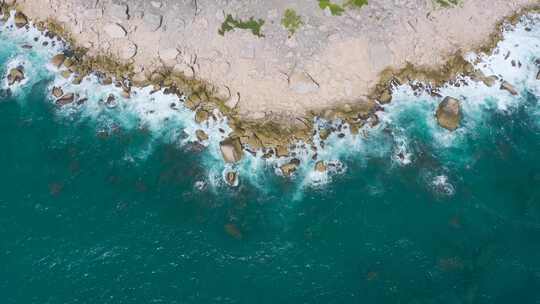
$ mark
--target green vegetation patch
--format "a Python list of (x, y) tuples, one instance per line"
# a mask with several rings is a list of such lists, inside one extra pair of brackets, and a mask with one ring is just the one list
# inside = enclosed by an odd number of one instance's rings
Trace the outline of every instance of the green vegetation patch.
[(333, 3), (329, 0), (319, 0), (319, 7), (324, 10), (327, 8), (329, 8), (332, 15), (335, 16), (340, 16), (345, 10), (343, 7), (338, 4)]
[(281, 23), (289, 32), (289, 37), (293, 35), (304, 23), (302, 20), (301, 16), (297, 15), (297, 13), (292, 9), (286, 9), (286, 10), (283, 17), (281, 21)]
[(457, 6), (461, 4), (462, 2), (462, 0), (433, 0), (436, 5), (441, 7), (446, 8)]
[(228, 14), (225, 21), (222, 23), (221, 27), (218, 31), (219, 34), (223, 36), (227, 32), (231, 31), (235, 29), (244, 29), (251, 30), (252, 34), (260, 38), (265, 36), (261, 32), (261, 28), (264, 24), (266, 22), (262, 19), (255, 20), (252, 16), (249, 20), (245, 21), (238, 19), (234, 19), (231, 14)]
[(363, 6), (368, 4), (368, 0), (348, 0), (345, 4), (345, 6), (347, 6), (355, 8), (359, 8), (363, 7)]
[[(338, 16), (342, 15), (345, 10), (345, 8), (355, 8), (357, 9), (362, 7), (368, 4), (368, 0), (346, 0), (344, 4), (342, 5), (337, 4), (332, 2), (329, 0), (318, 0), (319, 4), (319, 7), (324, 10), (327, 8), (329, 8), (332, 15), (334, 16)], [(459, 0), (434, 0), (437, 1), (461, 1)]]

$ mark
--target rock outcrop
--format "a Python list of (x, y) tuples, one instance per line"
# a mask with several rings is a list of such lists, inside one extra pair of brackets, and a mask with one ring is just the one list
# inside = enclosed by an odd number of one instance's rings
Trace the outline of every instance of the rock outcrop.
[(23, 13), (19, 12), (18, 11), (15, 15), (15, 19), (14, 19), (16, 27), (19, 28), (21, 28), (27, 25), (28, 23), (28, 19)]
[(438, 124), (442, 127), (448, 130), (452, 131), (456, 130), (459, 126), (462, 117), (460, 101), (452, 97), (446, 96), (440, 104), (436, 112), (436, 116)]
[(505, 81), (504, 80), (501, 84), (501, 85), (500, 89), (508, 91), (511, 94), (515, 96), (516, 95), (518, 95), (518, 92), (515, 87), (511, 84)]
[(287, 163), (280, 166), (280, 169), (283, 174), (283, 175), (288, 177), (292, 175), (297, 169), (300, 164), (300, 160), (295, 158), (293, 159)]
[(18, 67), (10, 70), (7, 76), (8, 84), (10, 86), (20, 82), (25, 78), (24, 71), (22, 67)]
[(70, 104), (74, 101), (75, 95), (72, 93), (68, 93), (64, 95), (56, 100), (56, 105), (60, 106), (64, 106), (68, 104)]
[(56, 67), (58, 68), (64, 63), (65, 59), (65, 55), (63, 54), (56, 54), (51, 60), (51, 64)]
[(228, 163), (235, 163), (241, 160), (243, 156), (243, 152), (241, 144), (239, 139), (237, 138), (228, 138), (221, 142), (220, 143), (220, 149), (224, 160)]

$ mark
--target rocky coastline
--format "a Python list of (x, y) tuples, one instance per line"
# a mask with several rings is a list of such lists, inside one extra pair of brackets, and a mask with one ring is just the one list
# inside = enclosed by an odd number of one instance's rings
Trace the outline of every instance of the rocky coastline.
[[(232, 131), (228, 138), (220, 143), (220, 149), (225, 162), (233, 164), (241, 160), (244, 153), (255, 153), (263, 150), (263, 157), (290, 157), (290, 147), (300, 142), (311, 145), (315, 133), (323, 141), (333, 132), (340, 133), (340, 129), (333, 128), (315, 130), (315, 119), (320, 118), (332, 121), (338, 120), (347, 125), (351, 134), (357, 134), (359, 129), (367, 124), (375, 126), (378, 122), (377, 111), (382, 110), (382, 105), (392, 102), (392, 90), (397, 85), (408, 84), (419, 92), (424, 91), (441, 98), (442, 102), (435, 115), (441, 127), (451, 131), (458, 128), (461, 117), (459, 101), (451, 96), (441, 96), (438, 92), (438, 88), (447, 83), (453, 83), (458, 86), (464, 84), (459, 82), (458, 75), (467, 76), (490, 86), (497, 85), (515, 95), (517, 93), (511, 84), (493, 75), (484, 75), (474, 69), (471, 63), (465, 60), (462, 52), (457, 52), (449, 56), (442, 66), (428, 68), (416, 66), (410, 63), (401, 68), (386, 68), (380, 73), (378, 81), (363, 100), (341, 103), (319, 109), (308, 109), (304, 115), (287, 116), (279, 113), (261, 118), (256, 118), (244, 115), (237, 109), (237, 103), (231, 105), (231, 96), (226, 96), (220, 88), (208, 81), (164, 65), (151, 70), (146, 70), (143, 79), (134, 62), (126, 62), (112, 54), (94, 53), (84, 46), (78, 45), (76, 36), (57, 20), (49, 19), (35, 22), (35, 26), (46, 35), (59, 38), (67, 42), (69, 49), (53, 57), (51, 64), (62, 69), (62, 76), (66, 78), (73, 77), (73, 85), (91, 74), (98, 75), (102, 84), (106, 85), (113, 84), (123, 91), (122, 97), (129, 99), (132, 88), (151, 86), (155, 92), (162, 90), (167, 94), (176, 94), (184, 101), (184, 105), (195, 113), (195, 122), (202, 124), (217, 110), (227, 118)], [(487, 42), (476, 48), (478, 52), (490, 53), (501, 38), (502, 27), (517, 22), (522, 15), (540, 10), (538, 5), (523, 7), (499, 22)], [(5, 21), (15, 9), (15, 23), (17, 27), (27, 27), (33, 16), (27, 17), (23, 8), (16, 3), (4, 4), (0, 7)], [(85, 102), (78, 99), (71, 93), (65, 92), (59, 87), (54, 87), (51, 93), (59, 107), (76, 102)], [(292, 175), (301, 161), (293, 157), (290, 161), (280, 166), (281, 172), (286, 176)], [(11, 83), (24, 79), (24, 71), (15, 69), (9, 72), (8, 79)], [(238, 176), (233, 170), (225, 175), (226, 182), (233, 186), (238, 184)], [(319, 160), (314, 169), (320, 172), (326, 171), (327, 165)], [(197, 130), (197, 137), (201, 142), (209, 138), (202, 130)], [(115, 101), (114, 97), (105, 101), (109, 106), (114, 106)]]

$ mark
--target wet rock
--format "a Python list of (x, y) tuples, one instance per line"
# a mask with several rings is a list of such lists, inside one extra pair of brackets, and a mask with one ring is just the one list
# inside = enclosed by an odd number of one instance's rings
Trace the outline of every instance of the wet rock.
[(505, 81), (503, 81), (500, 87), (500, 89), (508, 91), (510, 94), (514, 95), (518, 95), (518, 92), (514, 86), (509, 83)]
[(295, 158), (296, 159), (293, 159), (288, 163), (285, 164), (280, 167), (280, 169), (283, 174), (283, 175), (288, 177), (292, 175), (297, 169), (300, 163), (300, 160)]
[(28, 24), (28, 20), (26, 16), (22, 13), (21, 12), (17, 12), (15, 15), (15, 24), (17, 28), (21, 28), (27, 25)]
[(314, 80), (308, 73), (295, 71), (292, 75), (290, 75), (288, 79), (289, 89), (296, 93), (301, 94), (306, 94), (316, 92), (319, 88), (319, 84), (314, 81)]
[(18, 67), (10, 70), (7, 77), (8, 83), (9, 86), (13, 85), (13, 84), (21, 82), (25, 77), (24, 72), (22, 67)]
[(321, 140), (326, 140), (329, 136), (331, 134), (331, 130), (327, 129), (329, 128), (324, 128), (319, 131), (319, 136)]
[(82, 77), (80, 76), (75, 76), (72, 81), (72, 84), (77, 85), (79, 85), (82, 81)]
[(229, 171), (231, 172), (227, 172), (225, 178), (226, 183), (230, 186), (235, 187), (238, 185), (238, 176), (237, 172), (233, 171)]
[(492, 76), (489, 76), (481, 78), (481, 79), (485, 85), (490, 87), (494, 86), (497, 82), (498, 81), (498, 77), (494, 75), (490, 75)]
[(61, 76), (64, 78), (69, 78), (71, 76), (71, 72), (68, 70), (64, 70), (63, 72), (62, 70)]
[(195, 121), (200, 124), (201, 124), (208, 120), (209, 116), (209, 114), (207, 111), (200, 109), (196, 111), (195, 116)]
[(438, 124), (442, 127), (448, 130), (452, 131), (458, 128), (461, 120), (462, 115), (461, 110), (460, 101), (452, 97), (447, 96), (440, 104), (436, 112), (436, 116)]
[(64, 95), (56, 100), (56, 105), (60, 106), (64, 106), (73, 102), (75, 97), (74, 93), (68, 93)]
[(63, 54), (56, 54), (51, 60), (51, 64), (56, 67), (58, 68), (64, 63), (65, 59), (65, 55)]
[(127, 34), (126, 30), (120, 25), (116, 23), (110, 23), (106, 25), (105, 25), (103, 29), (104, 31), (109, 37), (117, 39), (118, 38), (122, 38), (126, 36)]
[(118, 106), (118, 102), (116, 100), (115, 96), (111, 94), (110, 94), (107, 99), (105, 103), (105, 105), (109, 108), (116, 108)]
[(539, 70), (536, 77), (537, 80), (540, 80), (540, 70)]
[(101, 82), (102, 85), (111, 85), (112, 83), (113, 82), (111, 77), (106, 77), (102, 79)]
[(318, 161), (315, 165), (315, 170), (318, 172), (326, 172), (327, 168), (326, 163), (323, 161)]
[(62, 89), (59, 87), (53, 87), (52, 91), (52, 95), (56, 98), (59, 98), (64, 94)]
[(243, 152), (241, 144), (239, 139), (237, 138), (228, 138), (221, 142), (220, 143), (220, 149), (224, 160), (228, 163), (234, 163), (240, 161), (243, 156)]
[(198, 140), (202, 142), (203, 141), (209, 140), (207, 139), (209, 138), (208, 135), (202, 130), (198, 129), (195, 133)]

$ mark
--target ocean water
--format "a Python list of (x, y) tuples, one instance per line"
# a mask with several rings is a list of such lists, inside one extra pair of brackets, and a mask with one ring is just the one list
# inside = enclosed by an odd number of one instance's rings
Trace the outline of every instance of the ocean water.
[[(43, 36), (34, 29), (14, 29), (10, 20), (0, 28), (0, 64), (2, 76), (13, 67), (24, 65), (26, 80), (10, 89), (3, 79), (0, 103), (0, 303), (540, 303), (540, 80), (536, 80), (540, 55), (540, 16), (531, 15), (505, 31), (505, 37), (492, 55), (470, 54), (468, 58), (488, 75), (498, 75), (518, 88), (519, 96), (464, 78), (460, 87), (446, 85), (441, 92), (461, 99), (464, 113), (463, 127), (452, 133), (438, 127), (433, 114), (440, 99), (413, 91), (408, 85), (395, 88), (394, 101), (379, 113), (380, 124), (362, 129), (359, 135), (331, 136), (323, 147), (315, 135), (320, 157), (332, 165), (327, 174), (313, 172), (312, 153), (298, 145), (297, 154), (303, 164), (292, 179), (282, 177), (277, 167), (287, 159), (272, 159), (267, 162), (249, 155), (235, 167), (223, 164), (217, 144), (230, 130), (218, 112), (209, 123), (198, 127), (193, 121), (194, 114), (183, 107), (179, 98), (138, 88), (130, 100), (121, 99), (117, 88), (99, 86), (95, 76), (74, 87), (46, 62), (66, 45)], [(48, 93), (58, 84), (89, 99), (84, 104), (58, 108)], [(238, 187), (225, 186), (222, 176), (229, 170), (240, 172)], [(194, 144), (196, 128), (203, 128), (211, 137), (204, 145)], [(119, 102), (110, 108), (99, 101), (113, 93)], [(340, 123), (319, 121), (319, 125)]]

